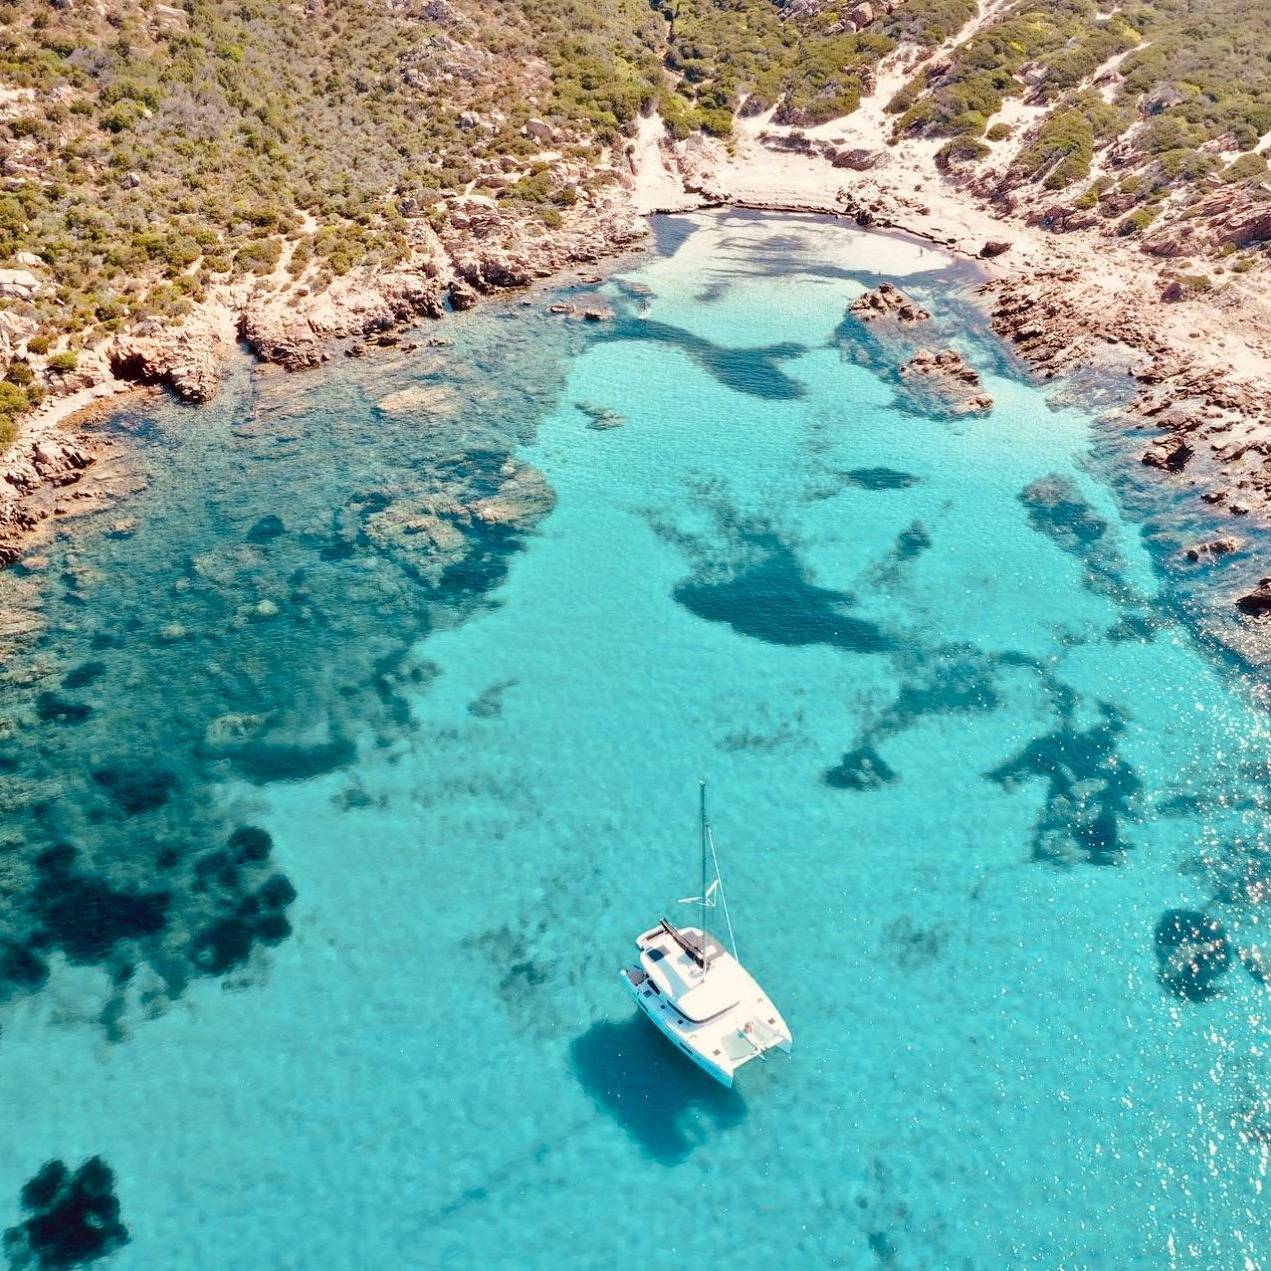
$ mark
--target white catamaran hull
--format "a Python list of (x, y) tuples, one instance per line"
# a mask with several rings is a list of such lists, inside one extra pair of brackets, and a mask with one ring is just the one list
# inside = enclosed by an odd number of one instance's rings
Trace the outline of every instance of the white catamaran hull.
[[(682, 1008), (645, 968), (666, 964), (665, 952), (674, 948), (663, 928), (655, 928), (636, 939), (642, 955), (642, 965), (623, 969), (622, 980), (639, 1008), (680, 1051), (721, 1084), (732, 1087), (737, 1069), (775, 1049), (789, 1054), (792, 1044), (791, 1032), (771, 1001), (745, 969), (707, 935), (706, 942), (713, 951), (709, 974), (709, 983), (719, 1009), (702, 1013), (704, 1018), (692, 1019), (688, 996)], [(690, 939), (699, 939), (699, 930), (688, 927), (682, 934)], [(651, 949), (655, 957), (648, 962)]]
[(676, 1028), (667, 1018), (665, 1012), (658, 1009), (657, 1000), (641, 992), (640, 986), (632, 982), (629, 971), (625, 970), (621, 973), (623, 981), (640, 1010), (649, 1018), (672, 1044), (712, 1077), (730, 1089), (734, 1082), (733, 1072), (720, 1067), (686, 1044), (681, 1038)]
[[(791, 1032), (769, 998), (739, 962), (706, 809), (706, 785), (700, 784), (701, 895), (683, 900), (700, 907), (700, 926), (679, 928), (665, 918), (635, 939), (639, 963), (621, 970), (622, 980), (639, 1008), (678, 1049), (718, 1082), (731, 1088), (737, 1068), (773, 1050), (791, 1051)], [(706, 930), (707, 914), (718, 902), (723, 911), (731, 952)]]

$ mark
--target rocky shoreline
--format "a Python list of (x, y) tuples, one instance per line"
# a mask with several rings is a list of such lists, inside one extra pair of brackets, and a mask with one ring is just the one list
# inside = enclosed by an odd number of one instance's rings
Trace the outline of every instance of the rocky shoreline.
[(116, 440), (84, 426), (123, 393), (142, 387), (165, 388), (189, 403), (205, 403), (217, 393), (225, 362), (241, 340), (260, 361), (295, 371), (316, 367), (329, 360), (336, 340), (380, 336), (424, 318), (438, 319), (469, 308), (483, 297), (522, 288), (633, 248), (647, 236), (647, 224), (634, 212), (625, 185), (584, 196), (559, 227), (549, 230), (538, 218), (508, 211), (480, 195), (454, 200), (442, 229), (420, 225), (418, 250), (410, 262), (387, 270), (355, 269), (320, 292), (292, 284), (281, 267), (267, 280), (218, 288), (177, 327), (151, 320), (82, 357), (74, 373), (61, 378), (53, 395), (23, 421), (19, 435), (0, 456), (0, 568), (13, 563), (69, 517), (102, 507), (112, 496)]
[[(178, 329), (146, 328), (121, 337), (79, 369), (69, 395), (112, 394), (134, 384), (166, 386), (186, 401), (205, 401), (217, 390), (221, 365), (237, 340), (261, 359), (295, 371), (320, 365), (330, 357), (334, 340), (379, 336), (413, 322), (467, 309), (480, 300), (631, 249), (648, 234), (643, 214), (659, 209), (683, 211), (721, 206), (837, 215), (864, 227), (899, 231), (980, 263), (988, 278), (977, 290), (992, 327), (1036, 374), (1049, 379), (1091, 367), (1125, 376), (1133, 391), (1117, 418), (1147, 433), (1139, 455), (1160, 481), (1198, 495), (1218, 539), (1230, 538), (1231, 520), (1271, 528), (1271, 426), (1262, 403), (1271, 397), (1271, 330), (1242, 331), (1242, 310), (1171, 295), (1152, 267), (1139, 265), (1125, 245), (1042, 229), (976, 204), (971, 194), (940, 180), (917, 199), (888, 184), (886, 165), (837, 164), (837, 157), (772, 147), (770, 136), (738, 158), (707, 142), (673, 143), (649, 120), (629, 153), (631, 176), (581, 198), (557, 229), (477, 195), (454, 199), (442, 226), (418, 225), (418, 251), (409, 263), (386, 270), (357, 269), (320, 291), (285, 283), (284, 260), (272, 279), (220, 289)], [(0, 559), (12, 560), (46, 519), (32, 512), (61, 481), (79, 486), (74, 504), (89, 506), (99, 435), (77, 431), (69, 440), (76, 456), (59, 459), (46, 448), (60, 416), (55, 406), (0, 459)], [(918, 350), (901, 375), (907, 388), (955, 411), (988, 410), (991, 402), (950, 350)], [(894, 287), (871, 293), (857, 317), (910, 327), (927, 316)], [(1255, 592), (1266, 569), (1241, 560), (1245, 585), (1233, 588), (1229, 611), (1261, 640), (1266, 609), (1235, 604)], [(69, 515), (71, 501), (64, 498), (51, 515)], [(1210, 563), (1219, 555), (1201, 552), (1191, 563)]]
[[(1271, 659), (1271, 613), (1252, 601), (1268, 568), (1252, 552), (1212, 553), (1205, 550), (1207, 538), (1245, 542), (1271, 527), (1271, 329), (1271, 298), (1262, 273), (1245, 273), (1219, 289), (1183, 280), (1186, 263), (1162, 254), (1159, 242), (1108, 238), (1097, 228), (1044, 218), (991, 201), (942, 173), (922, 149), (899, 156), (883, 146), (867, 107), (852, 116), (798, 136), (777, 130), (769, 118), (742, 122), (731, 148), (698, 137), (677, 144), (661, 136), (643, 150), (645, 162), (661, 168), (644, 206), (680, 210), (721, 206), (832, 215), (865, 227), (901, 233), (978, 264), (986, 278), (973, 297), (994, 329), (1033, 373), (1045, 380), (1092, 370), (1129, 387), (1100, 393), (1095, 404), (1115, 432), (1144, 432), (1136, 456), (1163, 497), (1196, 498), (1195, 514), (1209, 529), (1177, 553), (1180, 565), (1193, 568), (1224, 561), (1213, 585), (1221, 600), (1209, 630), (1220, 641), (1259, 665)], [(922, 321), (881, 288), (864, 298), (856, 316), (871, 324), (888, 317), (897, 329)], [(930, 350), (923, 374), (906, 376), (910, 382), (928, 382), (938, 354)]]

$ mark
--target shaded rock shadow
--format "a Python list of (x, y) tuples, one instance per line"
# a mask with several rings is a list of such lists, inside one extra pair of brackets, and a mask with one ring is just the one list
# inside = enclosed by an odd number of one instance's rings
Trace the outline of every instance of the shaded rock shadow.
[(614, 1120), (654, 1161), (669, 1166), (681, 1163), (708, 1140), (712, 1131), (721, 1132), (738, 1127), (747, 1117), (746, 1104), (738, 1091), (721, 1086), (676, 1051), (638, 1012), (623, 1021), (600, 1020), (571, 1043), (570, 1056), (575, 1076), (599, 1109)]
[(114, 1193), (115, 1174), (101, 1157), (92, 1157), (72, 1173), (61, 1160), (51, 1160), (21, 1188), (21, 1205), (29, 1215), (22, 1223), (6, 1230), (3, 1241), (4, 1252), (12, 1269), (35, 1268), (44, 1271), (81, 1266), (115, 1252), (129, 1241), (129, 1233), (120, 1219), (120, 1205)]
[(747, 395), (771, 400), (796, 399), (806, 395), (806, 388), (781, 369), (780, 362), (801, 356), (807, 349), (798, 343), (786, 343), (764, 347), (739, 349), (720, 346), (683, 328), (647, 319), (618, 318), (597, 339), (605, 341), (637, 340), (668, 344), (679, 348), (722, 385)]

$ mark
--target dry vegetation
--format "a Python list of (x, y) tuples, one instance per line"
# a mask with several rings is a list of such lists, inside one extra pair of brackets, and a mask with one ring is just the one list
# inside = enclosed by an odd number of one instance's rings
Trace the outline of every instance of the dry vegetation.
[(443, 217), (445, 196), (472, 189), (518, 205), (549, 223), (578, 193), (556, 177), (548, 150), (574, 160), (596, 157), (655, 99), (660, 68), (650, 46), (661, 25), (644, 3), (611, 0), (599, 7), (572, 0), (459, 8), (444, 0), (346, 0), (285, 5), (259, 0), (187, 0), (183, 3), (5, 0), (0, 8), (0, 265), (31, 269), (42, 282), (39, 294), (0, 297), (0, 335), (12, 360), (0, 398), (0, 430), (37, 395), (50, 348), (71, 354), (147, 317), (178, 319), (218, 281), (271, 272), (285, 258), (292, 274), (308, 273), (315, 287), (357, 265), (393, 264), (408, 255), (411, 219)]
[[(316, 287), (358, 265), (393, 264), (409, 254), (411, 222), (445, 217), (446, 197), (476, 189), (551, 223), (578, 195), (544, 150), (586, 163), (618, 144), (641, 112), (659, 103), (671, 132), (729, 134), (736, 114), (775, 107), (777, 122), (811, 124), (851, 112), (874, 85), (876, 63), (899, 45), (917, 46), (925, 61), (890, 105), (897, 137), (944, 137), (941, 165), (1001, 200), (1029, 190), (1064, 201), (1065, 214), (1104, 218), (1120, 234), (1146, 234), (1166, 208), (1178, 216), (1225, 188), (1252, 202), (1266, 197), (1267, 162), (1257, 148), (1271, 130), (1271, 38), (1262, 8), (1242, 0), (1143, 0), (1101, 13), (1094, 0), (1022, 0), (1005, 5), (956, 48), (949, 41), (976, 13), (975, 0), (913, 0), (853, 31), (846, 0), (519, 0), (494, 6), (475, 0), (320, 0), (282, 5), (261, 0), (118, 0), (0, 0), (0, 268), (30, 268), (42, 282), (38, 294), (0, 294), (0, 351), (9, 367), (0, 389), (0, 439), (48, 381), (72, 368), (76, 351), (150, 316), (176, 320), (215, 283), (285, 267)], [(1022, 137), (995, 117), (1011, 97), (1039, 107)], [(1230, 251), (1260, 250), (1257, 235)]]
[[(1257, 206), (1269, 201), (1267, 161), (1258, 148), (1271, 134), (1271, 33), (1265, 9), (1237, 0), (1147, 0), (1102, 12), (1093, 0), (1018, 0), (949, 54), (932, 58), (888, 105), (896, 118), (893, 137), (920, 135), (948, 138), (938, 157), (947, 170), (976, 180), (979, 191), (1008, 202), (1045, 193), (1067, 224), (1106, 222), (1110, 232), (1140, 236), (1162, 216), (1185, 218), (1193, 209), (1239, 213), (1251, 230), (1223, 250), (1260, 249), (1268, 236), (1258, 226)], [(1012, 129), (993, 120), (1010, 97), (1039, 108), (1037, 116), (1013, 148), (1004, 171), (995, 163), (994, 144), (1009, 140)]]

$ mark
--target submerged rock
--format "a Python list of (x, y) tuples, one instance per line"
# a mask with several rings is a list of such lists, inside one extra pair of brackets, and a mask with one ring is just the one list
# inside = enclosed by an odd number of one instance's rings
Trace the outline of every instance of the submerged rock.
[(576, 403), (577, 409), (589, 418), (588, 427), (594, 430), (608, 430), (622, 426), (626, 421), (625, 417), (617, 411), (586, 401)]
[(921, 349), (899, 369), (901, 377), (911, 388), (917, 388), (936, 409), (946, 410), (958, 415), (982, 413), (991, 410), (994, 400), (988, 393), (980, 391), (981, 380), (978, 372), (968, 365), (962, 355), (950, 348), (934, 352), (927, 349)]
[(92, 773), (93, 780), (108, 792), (118, 807), (127, 815), (132, 816), (156, 810), (165, 804), (178, 783), (176, 775), (170, 771), (162, 768), (142, 767), (124, 763), (97, 768)]
[(457, 392), (448, 384), (423, 384), (402, 389), (389, 394), (379, 400), (377, 404), (379, 409), (390, 415), (407, 417), (418, 414), (429, 415), (447, 415), (456, 411), (460, 404)]
[(824, 783), (832, 788), (862, 791), (878, 789), (896, 783), (898, 776), (871, 746), (862, 746), (844, 754), (839, 764), (827, 769), (823, 775)]
[(1221, 922), (1200, 911), (1174, 909), (1167, 911), (1157, 923), (1154, 938), (1160, 983), (1176, 995), (1191, 1000), (1203, 1000), (1215, 992), (1214, 984), (1231, 966), (1231, 948)]
[(164, 929), (171, 898), (169, 892), (126, 892), (114, 890), (95, 875), (79, 872), (75, 867), (76, 852), (71, 847), (48, 849), (36, 862), (39, 881), (33, 893), (34, 906), (40, 922), (41, 940), (47, 946), (62, 949), (72, 963), (92, 963), (104, 960), (118, 943), (155, 935)]
[(919, 482), (922, 479), (912, 474), (885, 467), (852, 469), (842, 474), (843, 479), (847, 484), (870, 491), (887, 491), (905, 489)]
[(285, 525), (281, 518), (273, 514), (269, 514), (258, 519), (250, 528), (247, 535), (247, 542), (253, 545), (260, 545), (271, 542), (285, 533)]
[(246, 826), (237, 829), (231, 834), (227, 844), (240, 862), (251, 861), (259, 862), (267, 859), (272, 847), (272, 839), (268, 832), (258, 827)]
[(1113, 707), (1100, 705), (1101, 720), (1083, 732), (1069, 722), (1049, 734), (1034, 739), (1015, 755), (985, 774), (985, 778), (1010, 791), (1025, 781), (1038, 780), (1046, 783), (1046, 796), (1034, 830), (1033, 859), (1062, 863), (1083, 859), (1094, 865), (1118, 862), (1125, 848), (1121, 838), (1120, 824), (1135, 815), (1142, 784), (1133, 768), (1117, 751), (1117, 742), (1125, 730), (1125, 721)]
[(1247, 946), (1238, 948), (1238, 955), (1242, 963), (1251, 976), (1261, 984), (1271, 986), (1271, 950), (1256, 946)]
[(129, 1233), (120, 1219), (120, 1205), (114, 1193), (115, 1174), (101, 1157), (95, 1155), (72, 1173), (61, 1160), (51, 1160), (23, 1186), (20, 1199), (23, 1210), (30, 1216), (4, 1233), (4, 1251), (12, 1268), (38, 1268), (42, 1271), (79, 1266), (112, 1254), (129, 1241)]

